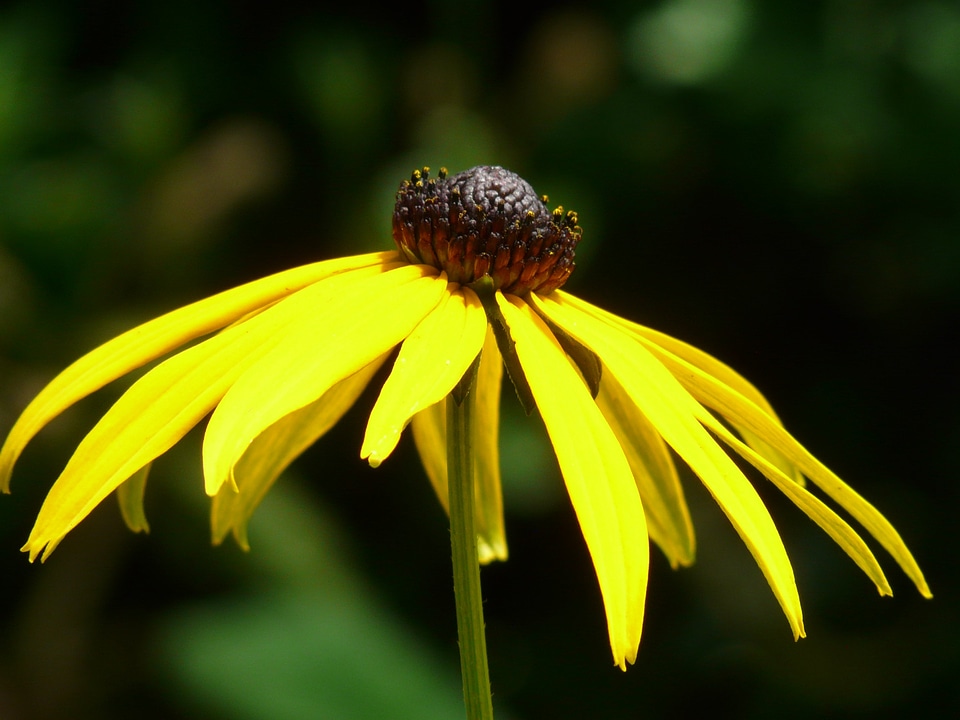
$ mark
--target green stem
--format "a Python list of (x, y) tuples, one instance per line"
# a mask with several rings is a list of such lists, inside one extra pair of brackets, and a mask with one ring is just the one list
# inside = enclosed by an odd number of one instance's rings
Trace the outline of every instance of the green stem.
[(472, 435), (475, 401), (475, 373), (472, 368), (456, 390), (446, 400), (448, 489), (454, 581), (463, 688), (468, 720), (493, 720), (493, 714), (486, 649), (474, 509), (474, 464)]

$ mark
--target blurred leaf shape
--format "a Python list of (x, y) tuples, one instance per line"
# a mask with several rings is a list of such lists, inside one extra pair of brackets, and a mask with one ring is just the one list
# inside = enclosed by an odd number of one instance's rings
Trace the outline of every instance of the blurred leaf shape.
[(638, 71), (663, 82), (686, 85), (697, 84), (711, 78), (724, 70), (735, 57), (748, 31), (749, 9), (745, 0), (668, 0), (654, 10), (642, 12), (635, 20), (630, 31), (632, 61)]
[(462, 717), (463, 707), (454, 645), (447, 658), (441, 657), (374, 596), (351, 557), (351, 539), (332, 516), (286, 472), (264, 501), (251, 525), (252, 551), (241, 559), (253, 589), (248, 594), (234, 593), (221, 599), (179, 609), (160, 624), (156, 648), (159, 671), (174, 684), (182, 707), (209, 711), (219, 718), (242, 720), (366, 719), (415, 720)]

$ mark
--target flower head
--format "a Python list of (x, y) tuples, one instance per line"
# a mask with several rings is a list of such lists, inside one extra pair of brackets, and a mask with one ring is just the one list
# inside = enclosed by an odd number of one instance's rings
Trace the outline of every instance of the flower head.
[(393, 226), (394, 240), (401, 251), (412, 263), (425, 263), (445, 270), (450, 281), (467, 284), (489, 276), (493, 290), (520, 296), (534, 291), (544, 295), (563, 285), (573, 271), (575, 249), (582, 233), (576, 213), (559, 207), (549, 213), (546, 196), (538, 196), (530, 185), (516, 174), (499, 167), (479, 166), (448, 178), (445, 169), (441, 169), (438, 180), (429, 179), (429, 169), (414, 171), (410, 180), (403, 182), (397, 195)]
[(481, 560), (506, 559), (497, 447), (500, 384), (504, 365), (527, 411), (540, 411), (600, 583), (614, 660), (621, 667), (635, 660), (642, 626), (651, 539), (675, 568), (694, 562), (695, 536), (674, 460), (679, 456), (703, 482), (754, 556), (797, 637), (805, 634), (793, 570), (777, 530), (757, 491), (731, 457), (731, 451), (757, 469), (838, 543), (884, 595), (892, 592), (872, 552), (852, 527), (806, 487), (806, 479), (858, 521), (891, 555), (926, 597), (930, 594), (919, 567), (889, 521), (810, 454), (784, 428), (763, 395), (732, 369), (690, 345), (616, 316), (558, 289), (572, 272), (574, 251), (581, 234), (576, 213), (550, 209), (524, 180), (501, 168), (481, 167), (453, 176), (417, 171), (399, 189), (393, 227), (398, 249), (304, 265), (215, 295), (138, 326), (87, 354), (57, 376), (23, 412), (0, 451), (0, 486), (7, 489), (13, 465), (30, 439), (64, 409), (110, 382), (154, 360), (168, 356), (137, 380), (86, 435), (50, 491), (24, 548), (34, 558), (47, 555), (103, 499), (116, 490), (125, 518), (134, 530), (146, 529), (141, 499), (149, 465), (209, 415), (201, 453), (206, 492), (212, 497), (212, 534), (215, 543), (232, 533), (245, 548), (247, 520), (284, 468), (337, 422), (398, 347), (392, 367), (369, 417), (360, 453), (374, 467), (388, 458), (408, 423), (429, 477), (442, 503), (447, 501), (444, 401), (479, 357), (476, 384), (477, 531)]

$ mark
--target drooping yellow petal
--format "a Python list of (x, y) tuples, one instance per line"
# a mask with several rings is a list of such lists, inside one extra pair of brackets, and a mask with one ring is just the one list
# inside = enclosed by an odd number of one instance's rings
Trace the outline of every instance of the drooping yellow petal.
[[(610, 324), (622, 327), (633, 335), (646, 341), (645, 346), (659, 357), (658, 349), (667, 351), (749, 399), (770, 416), (773, 421), (779, 423), (778, 417), (765, 397), (745, 378), (727, 365), (701, 350), (670, 336), (645, 326), (629, 321), (567, 293), (557, 290), (557, 296), (578, 309)], [(785, 457), (744, 428), (735, 425), (738, 432), (746, 439), (747, 443), (800, 485), (805, 483), (803, 476)]]
[[(503, 366), (492, 331), (487, 328), (476, 384), (477, 401), (475, 405), (477, 417), (471, 424), (474, 438), (475, 478), (475, 509), (479, 560), (484, 564), (497, 560), (506, 560), (508, 556), (505, 528), (499, 459), (499, 405)], [(449, 510), (447, 474), (446, 421), (446, 402), (438, 402), (415, 415), (411, 423), (412, 433), (426, 473), (445, 511)]]
[(883, 515), (813, 456), (780, 425), (749, 399), (679, 357), (661, 349), (658, 356), (671, 373), (679, 379), (694, 397), (735, 426), (744, 428), (786, 458), (815, 484), (856, 519), (892, 556), (925, 597), (932, 597), (931, 592), (918, 565), (898, 533)]
[(7, 491), (13, 465), (30, 439), (43, 427), (67, 408), (110, 382), (192, 340), (226, 326), (244, 316), (308, 285), (333, 275), (359, 268), (396, 262), (399, 258), (396, 252), (380, 252), (315, 263), (272, 275), (223, 292), (173, 311), (130, 330), (91, 351), (66, 368), (41, 391), (23, 412), (9, 434), (0, 453), (0, 489)]
[(479, 540), (478, 550), (483, 563), (495, 560), (505, 561), (508, 556), (503, 509), (503, 500), (499, 453), (499, 433), (500, 399), (503, 371), (503, 365), (492, 330), (487, 327), (476, 385), (477, 400), (475, 406), (477, 418), (472, 424), (476, 469), (474, 478), (476, 523)]
[(389, 355), (385, 354), (358, 372), (333, 385), (320, 399), (284, 417), (258, 436), (251, 444), (238, 463), (234, 471), (237, 489), (225, 484), (213, 498), (211, 512), (211, 530), (214, 544), (220, 544), (228, 533), (232, 532), (237, 543), (245, 550), (249, 549), (247, 534), (247, 524), (253, 513), (282, 472), (305, 450), (326, 433), (354, 403)]
[(556, 453), (562, 474), (596, 570), (604, 602), (614, 660), (622, 668), (635, 661), (641, 633), (649, 560), (649, 543), (643, 509), (630, 467), (617, 439), (593, 400), (584, 382), (542, 320), (519, 298), (497, 294), (497, 299), (513, 339), (520, 362)]
[(360, 455), (376, 468), (396, 447), (402, 431), (417, 412), (441, 401), (452, 391), (481, 351), (487, 327), (486, 315), (478, 297), (470, 288), (459, 288), (446, 294), (437, 305), (404, 340), (394, 365), (369, 416)]
[(33, 559), (43, 550), (45, 559), (64, 536), (110, 493), (144, 466), (169, 449), (208, 414), (242, 373), (280, 341), (291, 322), (301, 319), (329, 289), (382, 273), (382, 267), (368, 266), (303, 288), (243, 322), (235, 324), (210, 338), (165, 360), (142, 377), (125, 392), (80, 443), (63, 472), (50, 490), (24, 549)]
[(836, 542), (876, 585), (880, 595), (893, 595), (890, 587), (878, 563), (870, 550), (856, 532), (833, 511), (803, 487), (796, 484), (762, 456), (747, 445), (739, 440), (713, 416), (705, 412), (700, 420), (740, 455), (758, 469)]
[(753, 487), (732, 460), (702, 426), (698, 420), (698, 404), (661, 363), (635, 339), (615, 324), (608, 324), (592, 315), (581, 311), (555, 293), (545, 298), (530, 295), (537, 309), (604, 359), (604, 368), (614, 375), (627, 393), (665, 439), (701, 479), (725, 513), (758, 563), (797, 637), (804, 635), (799, 597), (792, 568), (778, 532), (765, 506)]
[(656, 430), (625, 393), (617, 380), (608, 373), (601, 380), (597, 403), (608, 423), (618, 439), (630, 464), (643, 504), (650, 538), (663, 550), (673, 568), (692, 565), (695, 555), (694, 529), (677, 471), (666, 444)]
[(147, 478), (152, 465), (148, 463), (119, 486), (116, 493), (121, 514), (125, 523), (130, 530), (137, 533), (142, 532), (150, 532), (144, 509), (144, 498)]
[(223, 483), (231, 479), (233, 468), (254, 439), (262, 432), (286, 415), (316, 400), (336, 383), (359, 370), (402, 341), (438, 302), (447, 290), (446, 276), (427, 266), (405, 265), (383, 274), (343, 284), (299, 317), (285, 332), (281, 340), (249, 369), (227, 392), (211, 417), (203, 442), (203, 463), (206, 492), (214, 496)]
[(446, 448), (446, 423), (445, 402), (440, 402), (422, 410), (411, 421), (412, 434), (425, 471), (445, 512), (449, 513), (449, 505)]
[(227, 342), (236, 335), (228, 331), (171, 357), (146, 374), (125, 392), (80, 443), (64, 470), (49, 492), (24, 549), (32, 560), (43, 550), (45, 559), (64, 536), (110, 493), (144, 466), (174, 445), (213, 408), (238, 373), (245, 359), (249, 343)]

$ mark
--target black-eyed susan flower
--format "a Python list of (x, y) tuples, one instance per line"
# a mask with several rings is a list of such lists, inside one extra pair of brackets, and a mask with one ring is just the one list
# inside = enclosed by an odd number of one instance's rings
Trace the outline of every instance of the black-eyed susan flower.
[(390, 357), (393, 365), (369, 417), (360, 453), (374, 467), (388, 458), (409, 423), (426, 471), (442, 503), (448, 503), (448, 395), (473, 392), (469, 445), (475, 472), (476, 532), (481, 562), (506, 558), (497, 446), (499, 399), (504, 367), (528, 411), (540, 411), (599, 580), (614, 661), (621, 667), (635, 660), (640, 641), (651, 539), (675, 568), (694, 562), (695, 536), (674, 460), (679, 457), (700, 478), (752, 553), (798, 638), (805, 633), (792, 566), (770, 514), (731, 454), (751, 464), (832, 537), (886, 596), (892, 592), (874, 555), (854, 529), (805, 486), (806, 479), (855, 519), (889, 552), (925, 597), (930, 593), (919, 568), (895, 529), (881, 514), (817, 460), (786, 431), (761, 393), (732, 369), (690, 345), (611, 314), (558, 289), (570, 275), (581, 231), (576, 213), (553, 209), (523, 179), (499, 167), (478, 167), (453, 176), (417, 171), (399, 189), (394, 219), (396, 250), (331, 260), (292, 269), (207, 298), (139, 326), (95, 349), (57, 376), (22, 413), (0, 452), (0, 484), (7, 489), (13, 465), (30, 439), (65, 408), (123, 375), (167, 355), (133, 384), (84, 438), (49, 493), (23, 550), (44, 558), (97, 504), (116, 490), (129, 526), (145, 530), (141, 497), (149, 464), (208, 416), (201, 459), (206, 492), (212, 497), (212, 532), (215, 543), (232, 533), (243, 547), (250, 515), (286, 466), (337, 422)]

